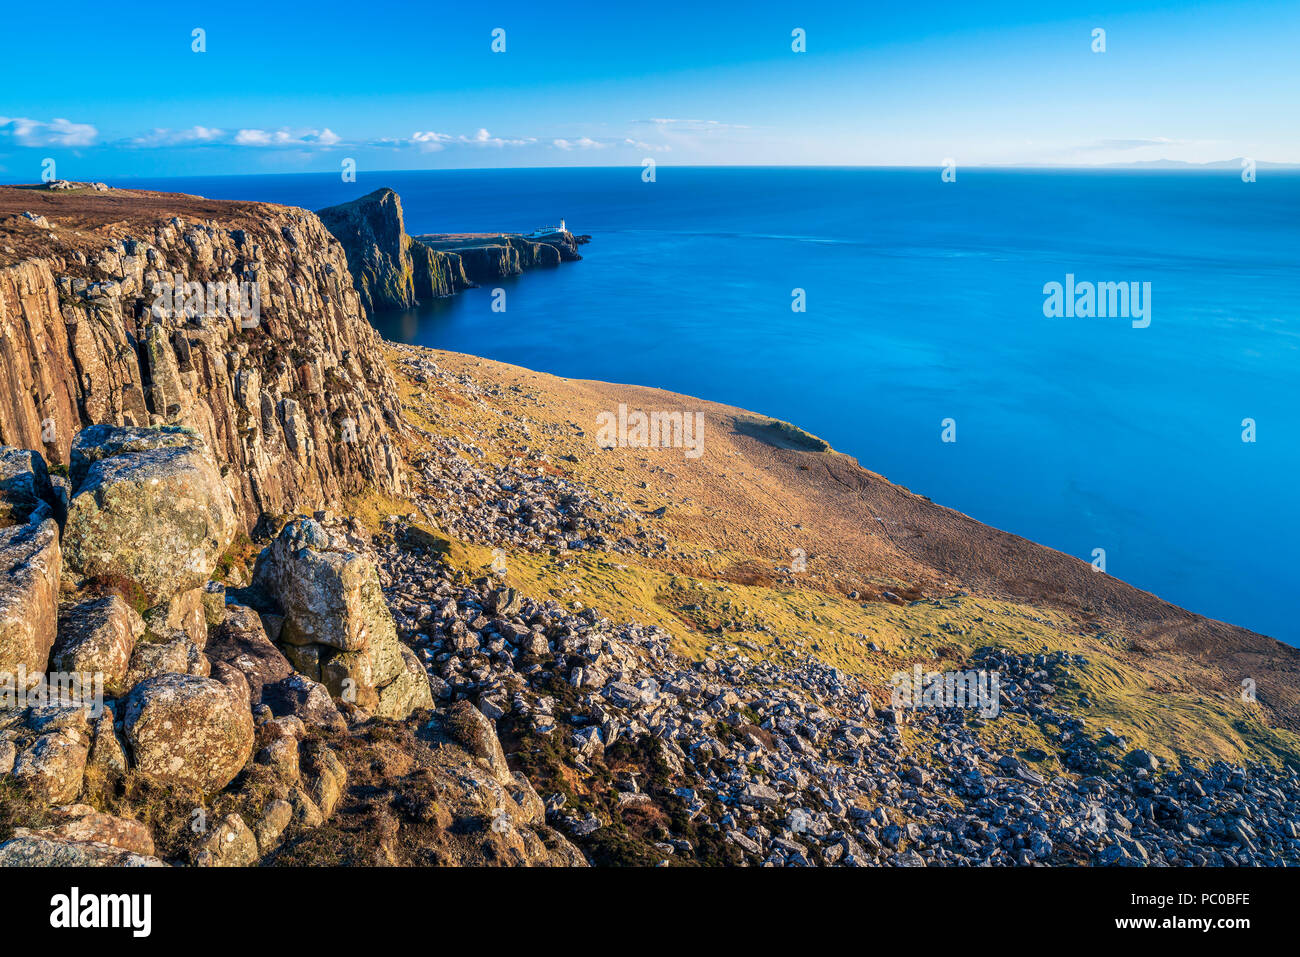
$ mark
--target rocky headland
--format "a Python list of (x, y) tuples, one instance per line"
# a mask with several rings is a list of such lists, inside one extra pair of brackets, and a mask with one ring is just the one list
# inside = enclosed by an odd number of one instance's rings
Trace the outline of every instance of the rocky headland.
[[(577, 238), (408, 237), (391, 190), (317, 214), (284, 207), (67, 184), (57, 189), (0, 187), (0, 675), (0, 865), (320, 864), (1233, 865), (1300, 863), (1300, 654), (1277, 641), (1167, 605), (1070, 557), (982, 525), (888, 482), (793, 426), (724, 406), (651, 389), (562, 379), (468, 356), (384, 343), (366, 314), (577, 255)], [(598, 416), (621, 405), (698, 414), (708, 444), (697, 460), (676, 449), (610, 447), (597, 439)], [(997, 713), (903, 705), (891, 697), (891, 680), (914, 670), (998, 674)], [(254, 284), (257, 308), (215, 308), (208, 286)], [(102, 709), (78, 707), (68, 680), (89, 675)]]
[(385, 187), (349, 203), (320, 210), (317, 215), (343, 247), (364, 309), (412, 309), (422, 300), (445, 297), (480, 284), (489, 283), (533, 269), (579, 260), (578, 245), (590, 239), (563, 232), (535, 241), (516, 234), (433, 234), (408, 236), (399, 195)]

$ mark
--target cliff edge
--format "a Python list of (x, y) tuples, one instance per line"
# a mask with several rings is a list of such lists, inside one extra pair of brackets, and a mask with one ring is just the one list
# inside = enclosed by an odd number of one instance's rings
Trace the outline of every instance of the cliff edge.
[(241, 523), (249, 529), (259, 516), (325, 507), (344, 493), (401, 488), (401, 466), (391, 431), (400, 424), (391, 377), (381, 358), (379, 337), (366, 320), (342, 249), (313, 213), (291, 208), (125, 190), (61, 192), (0, 187), (0, 444), (40, 450), (50, 464), (68, 466), (74, 435), (88, 424), (186, 426), (203, 435), (240, 507)]

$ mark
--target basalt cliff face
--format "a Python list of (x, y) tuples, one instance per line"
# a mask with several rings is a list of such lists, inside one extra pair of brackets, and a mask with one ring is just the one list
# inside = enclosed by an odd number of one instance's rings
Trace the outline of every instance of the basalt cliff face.
[(411, 309), (421, 300), (448, 296), (473, 285), (462, 266), (461, 257), (455, 253), (435, 250), (407, 236), (400, 198), (392, 189), (383, 188), (352, 202), (320, 210), (318, 215), (330, 232), (342, 243), (363, 306), (369, 311), (377, 309)]
[(392, 382), (380, 355), (380, 340), (364, 316), (343, 249), (313, 214), (284, 207), (203, 201), (119, 191), (59, 195), (0, 188), (0, 444), (40, 450), (51, 465), (67, 465), (76, 432), (88, 424), (186, 426), (202, 434), (239, 506), (239, 522), (248, 530), (260, 516), (324, 507), (344, 493), (401, 488), (401, 467), (392, 433), (399, 420)]
[(436, 707), (427, 667), (391, 615), (392, 575), (366, 526), (333, 510), (350, 491), (381, 499), (405, 488), (398, 450), (405, 440), (399, 390), (378, 336), (367, 323), (342, 249), (315, 215), (301, 210), (73, 185), (0, 192), (0, 866), (243, 866), (267, 862), (382, 864), (583, 864), (582, 854), (546, 824), (545, 808), (527, 778), (508, 766), (493, 723), (466, 700)]

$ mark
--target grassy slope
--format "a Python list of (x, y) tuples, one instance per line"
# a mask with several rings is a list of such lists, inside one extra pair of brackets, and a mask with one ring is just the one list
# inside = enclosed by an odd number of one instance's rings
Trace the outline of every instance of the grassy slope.
[[(576, 383), (482, 360), (440, 352), (432, 354), (444, 369), (467, 373), (480, 384), (497, 386), (494, 394), (475, 398), (454, 387), (414, 387), (394, 361), (411, 421), (426, 430), (474, 442), (498, 463), (520, 454), (521, 443), (545, 452), (552, 463), (569, 454), (579, 460), (564, 471), (591, 487), (614, 491), (647, 514), (645, 525), (668, 536), (667, 557), (654, 559), (602, 553), (507, 553), (506, 581), (528, 594), (594, 608), (613, 620), (635, 620), (660, 626), (675, 635), (678, 652), (697, 658), (738, 652), (752, 659), (808, 654), (860, 677), (883, 702), (890, 675), (919, 662), (927, 671), (959, 666), (976, 647), (993, 644), (1019, 653), (1062, 650), (1087, 656), (1089, 667), (1075, 669), (1076, 686), (1062, 689), (1059, 697), (1096, 732), (1106, 727), (1163, 757), (1280, 761), (1300, 757), (1300, 736), (1283, 728), (1261, 705), (1242, 701), (1236, 681), (1175, 654), (1133, 651), (1132, 636), (1046, 605), (964, 592), (891, 556), (877, 570), (827, 548), (821, 536), (809, 541), (809, 573), (797, 577), (773, 574), (783, 554), (764, 547), (763, 529), (751, 524), (739, 527), (722, 511), (756, 467), (735, 438), (709, 446), (706, 457), (738, 459), (688, 485), (683, 463), (626, 450), (594, 452), (588, 391), (600, 384)], [(993, 720), (982, 732), (1005, 747), (1054, 749), (1035, 726)], [(487, 574), (492, 559), (489, 548), (454, 542), (450, 560), (471, 575)], [(846, 597), (847, 581), (867, 595), (889, 588), (926, 594), (914, 601), (856, 600)], [(791, 498), (781, 524), (793, 541), (810, 519)], [(665, 504), (670, 511), (658, 520), (647, 516)], [(1077, 706), (1085, 693), (1092, 707)], [(1055, 769), (1051, 756), (1042, 768)]]

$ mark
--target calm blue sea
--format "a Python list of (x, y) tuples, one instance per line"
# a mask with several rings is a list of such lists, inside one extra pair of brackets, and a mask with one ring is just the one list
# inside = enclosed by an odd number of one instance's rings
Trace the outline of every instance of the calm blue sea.
[[(1088, 560), (1101, 547), (1110, 573), (1190, 609), (1297, 643), (1300, 439), (1300, 174), (1261, 170), (1256, 184), (1244, 184), (1236, 172), (1096, 172), (959, 170), (956, 184), (942, 184), (937, 170), (660, 167), (655, 183), (642, 182), (640, 168), (366, 173), (353, 185), (325, 175), (150, 180), (155, 188), (320, 208), (389, 185), (403, 197), (409, 231), (526, 230), (564, 217), (573, 231), (593, 235), (582, 262), (508, 281), (506, 313), (490, 312), (488, 288), (429, 304), (413, 314), (375, 318), (388, 337), (491, 357), (560, 375), (653, 385), (741, 406), (795, 422), (893, 480), (978, 519)], [(1151, 326), (1136, 330), (1127, 319), (1045, 319), (1043, 285), (1075, 280), (1151, 283)], [(807, 312), (791, 312), (793, 289), (806, 290)], [(941, 442), (942, 420), (955, 419), (957, 442)], [(1241, 441), (1246, 418), (1256, 422), (1257, 442)]]

